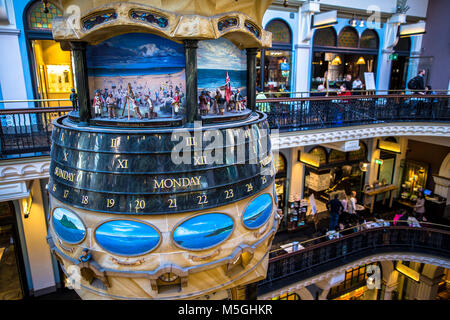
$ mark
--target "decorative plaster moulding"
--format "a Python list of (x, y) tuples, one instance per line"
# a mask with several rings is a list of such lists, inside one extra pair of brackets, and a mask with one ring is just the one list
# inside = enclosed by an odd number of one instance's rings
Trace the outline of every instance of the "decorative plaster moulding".
[(384, 124), (368, 126), (359, 126), (351, 127), (322, 129), (292, 132), (279, 133), (279, 136), (271, 136), (274, 147), (280, 149), (297, 147), (352, 140), (374, 138), (386, 136), (439, 136), (450, 137), (450, 124), (436, 123), (438, 124), (425, 124), (410, 123), (406, 124)]
[(17, 162), (8, 161), (0, 162), (0, 184), (8, 183), (13, 182), (19, 182), (27, 180), (40, 179), (49, 177), (50, 157), (40, 159), (39, 161), (34, 160), (22, 159), (15, 161)]

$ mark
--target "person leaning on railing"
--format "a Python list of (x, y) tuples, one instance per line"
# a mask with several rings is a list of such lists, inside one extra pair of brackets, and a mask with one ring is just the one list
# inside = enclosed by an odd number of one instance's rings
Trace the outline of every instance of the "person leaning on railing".
[[(263, 102), (264, 103), (258, 102), (260, 103), (256, 103), (256, 107), (257, 107), (259, 111), (264, 112), (270, 112), (270, 107), (269, 103)], [(256, 89), (256, 100), (263, 100), (268, 98), (264, 94), (258, 86)]]

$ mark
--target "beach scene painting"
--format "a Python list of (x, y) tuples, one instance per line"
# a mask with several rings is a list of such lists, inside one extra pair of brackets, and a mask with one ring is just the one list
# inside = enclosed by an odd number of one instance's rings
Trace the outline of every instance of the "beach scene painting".
[[(117, 108), (122, 109), (126, 106), (130, 86), (134, 97), (134, 102), (140, 106), (150, 97), (156, 112), (158, 110), (158, 117), (163, 116), (166, 111), (168, 117), (174, 99), (180, 99), (181, 108), (185, 95), (185, 55), (183, 45), (156, 35), (144, 33), (130, 33), (111, 38), (95, 46), (87, 46), (87, 59), (90, 95), (92, 101), (96, 92), (100, 92), (104, 100), (110, 92), (117, 103)], [(178, 96), (175, 95), (178, 90)]]
[(211, 40), (199, 41), (197, 52), (197, 64), (198, 68), (197, 83), (199, 94), (203, 91), (209, 91), (213, 94), (219, 88), (224, 94), (227, 72), (229, 77), (232, 93), (239, 89), (244, 98), (246, 95), (246, 76), (247, 78), (246, 52), (238, 48), (230, 41), (224, 38), (220, 38), (215, 40)]

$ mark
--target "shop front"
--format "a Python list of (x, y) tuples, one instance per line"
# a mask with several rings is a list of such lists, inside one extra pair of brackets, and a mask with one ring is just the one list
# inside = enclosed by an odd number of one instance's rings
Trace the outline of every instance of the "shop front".
[[(31, 64), (31, 76), (33, 80), (33, 90), (36, 99), (68, 99), (74, 86), (71, 51), (62, 51), (60, 44), (53, 40), (52, 31), (52, 22), (54, 18), (62, 16), (62, 12), (53, 4), (49, 1), (48, 13), (43, 13), (41, 1), (34, 1), (28, 6), (24, 17), (25, 33), (27, 40), (27, 44), (30, 66)], [(57, 101), (47, 101), (39, 104), (39, 107), (52, 107), (67, 106), (72, 105), (70, 101), (65, 102)]]
[(347, 152), (343, 152), (335, 149), (330, 149), (320, 146), (313, 147), (306, 155), (299, 154), (299, 161), (305, 163), (305, 198), (314, 195), (316, 210), (319, 213), (327, 210), (325, 205), (332, 197), (337, 192), (341, 200), (346, 197), (350, 197), (353, 190), (357, 193), (356, 199), (361, 199), (361, 194), (364, 184), (367, 159), (367, 147), (365, 143), (361, 141), (359, 143), (359, 150)]
[(19, 300), (24, 298), (28, 293), (26, 277), (23, 259), (18, 231), (17, 222), (15, 214), (15, 209), (13, 204), (10, 200), (9, 202), (0, 202), (0, 300)]
[(367, 267), (372, 265), (379, 267), (379, 263), (374, 263), (367, 265), (362, 265), (358, 267), (350, 269), (345, 272), (345, 277), (343, 282), (338, 285), (331, 288), (328, 295), (328, 300), (379, 300), (379, 296), (380, 290), (375, 288), (371, 289), (367, 286), (367, 281), (369, 277)]
[[(286, 216), (287, 192), (288, 185), (287, 172), (287, 162), (286, 158), (283, 154), (279, 153), (274, 154), (274, 163), (276, 167), (275, 188), (277, 199), (277, 205), (278, 209), (282, 211), (283, 218), (284, 217)], [(287, 226), (287, 219), (283, 219), (278, 231), (286, 230)]]
[[(338, 36), (334, 27), (319, 29), (315, 32), (313, 40), (313, 50), (311, 80), (311, 91), (316, 91), (319, 85), (323, 85), (327, 91), (333, 92), (337, 92), (342, 84), (346, 83), (348, 90), (374, 90), (372, 79), (376, 79), (376, 70), (379, 42), (378, 36), (375, 30), (369, 29), (364, 30), (360, 36), (354, 27), (346, 26), (341, 31)], [(347, 75), (351, 75), (351, 79), (346, 79)]]
[(274, 19), (268, 23), (265, 29), (272, 33), (272, 47), (258, 52), (257, 57), (257, 84), (262, 88), (264, 92), (274, 92), (274, 97), (278, 97), (282, 95), (282, 92), (291, 92), (291, 78), (292, 74), (291, 70), (292, 66), (292, 34), (288, 25), (280, 19)]

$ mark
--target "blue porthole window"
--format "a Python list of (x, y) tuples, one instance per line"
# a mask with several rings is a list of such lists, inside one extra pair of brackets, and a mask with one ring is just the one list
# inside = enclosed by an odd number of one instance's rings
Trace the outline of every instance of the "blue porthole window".
[(211, 248), (218, 245), (226, 240), (232, 234), (234, 226), (233, 220), (229, 215), (218, 213), (211, 213), (207, 214), (199, 215), (188, 219), (181, 223), (174, 229), (172, 237), (176, 245), (184, 249), (191, 250), (202, 250)]
[(83, 223), (81, 219), (74, 213), (64, 208), (59, 207), (54, 209), (52, 216), (53, 229), (60, 238), (64, 241), (71, 244), (77, 244), (81, 242), (85, 239), (86, 235), (86, 228)]
[(95, 240), (105, 250), (114, 254), (125, 256), (136, 256), (146, 254), (153, 250), (159, 245), (161, 238), (159, 231), (156, 228), (149, 224), (132, 220), (110, 220), (98, 226), (95, 231)]
[(245, 211), (243, 215), (243, 222), (244, 226), (250, 229), (255, 229), (260, 227), (265, 224), (268, 220), (271, 214), (273, 206), (273, 202), (271, 196), (267, 193), (259, 196), (254, 199), (248, 206)]

